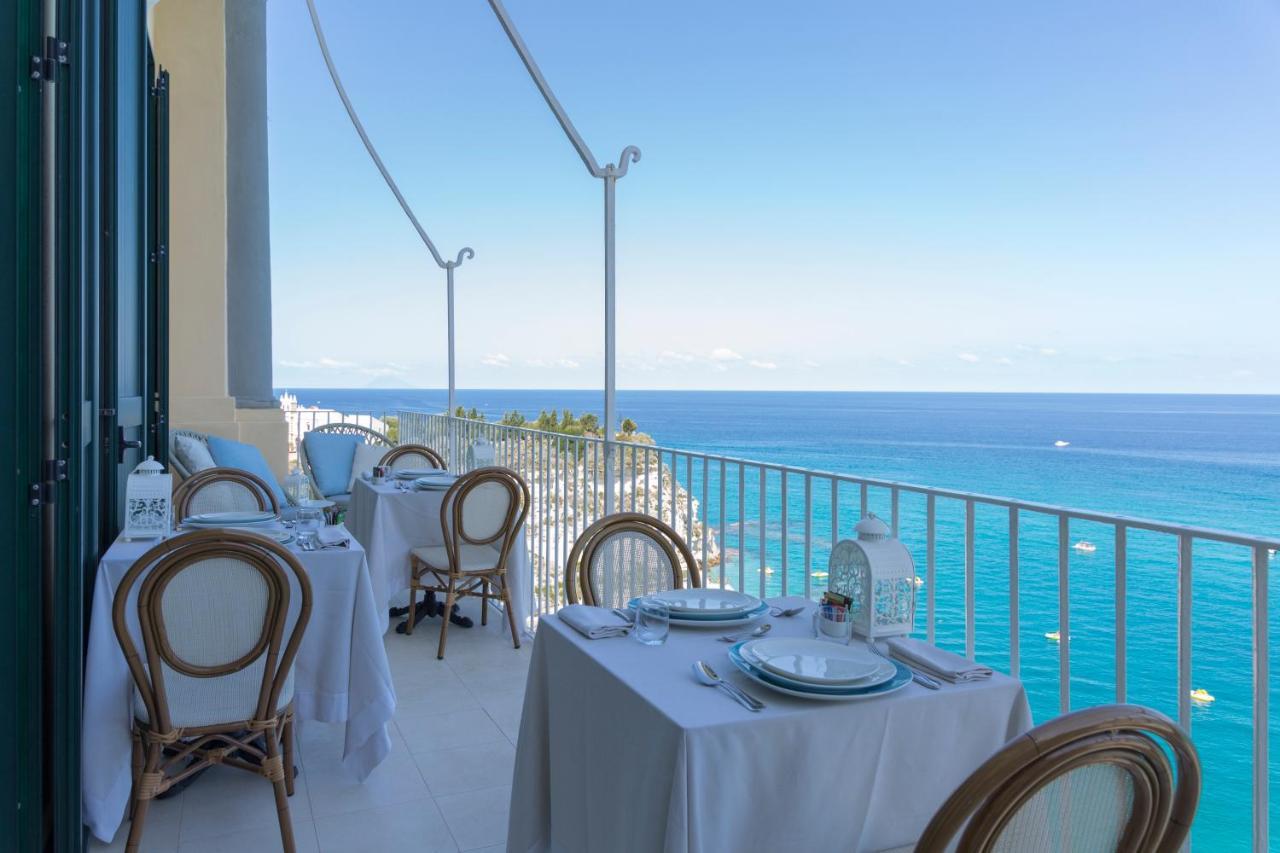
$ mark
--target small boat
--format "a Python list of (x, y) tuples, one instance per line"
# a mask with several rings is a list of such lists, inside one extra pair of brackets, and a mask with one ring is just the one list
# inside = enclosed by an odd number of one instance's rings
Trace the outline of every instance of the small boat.
[(774, 568), (770, 566), (766, 566), (764, 569), (765, 575), (770, 575), (774, 573)]
[(812, 573), (812, 577), (816, 579), (819, 578), (824, 578), (828, 577), (828, 573), (824, 571), (816, 571)]
[(1060, 642), (1060, 631), (1054, 631), (1052, 632), (1047, 632), (1044, 634), (1045, 638), (1051, 641), (1056, 642)]
[(1069, 446), (1071, 442), (1059, 439), (1054, 442), (1054, 446), (1060, 448)]
[(1097, 546), (1086, 540), (1081, 540), (1073, 544), (1072, 548), (1077, 551), (1084, 553), (1092, 553), (1097, 551)]
[(924, 586), (924, 579), (918, 576), (915, 576), (914, 580), (917, 588)]
[(1190, 696), (1192, 700), (1199, 703), (1208, 704), (1215, 701), (1215, 697), (1206, 690), (1202, 688), (1198, 688), (1190, 691)]

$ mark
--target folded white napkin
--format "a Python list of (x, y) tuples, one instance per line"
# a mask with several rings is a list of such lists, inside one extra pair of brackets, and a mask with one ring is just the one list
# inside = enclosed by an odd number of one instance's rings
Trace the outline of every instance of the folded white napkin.
[(568, 625), (590, 639), (596, 639), (625, 636), (629, 632), (631, 625), (607, 608), (576, 604), (563, 606), (558, 612), (558, 616)]
[(953, 683), (962, 683), (986, 679), (992, 676), (993, 670), (988, 667), (977, 664), (959, 655), (946, 651), (919, 639), (905, 637), (888, 640), (891, 655), (920, 670), (939, 679)]
[(317, 532), (317, 538), (322, 546), (334, 547), (349, 546), (350, 536), (344, 526), (340, 525), (321, 527)]

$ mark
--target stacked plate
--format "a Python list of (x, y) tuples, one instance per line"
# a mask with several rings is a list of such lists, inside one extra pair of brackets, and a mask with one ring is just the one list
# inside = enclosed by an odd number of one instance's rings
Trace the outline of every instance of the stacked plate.
[(398, 470), (394, 473), (395, 479), (408, 480), (414, 480), (424, 477), (432, 477), (442, 475), (448, 476), (448, 471), (433, 468), (415, 469), (402, 469)]
[[(661, 591), (647, 597), (663, 602), (669, 608), (671, 625), (676, 626), (703, 628), (724, 628), (747, 624), (768, 614), (769, 606), (758, 598), (731, 590), (693, 588)], [(632, 609), (636, 608), (639, 598), (631, 600), (627, 605)]]
[(458, 480), (456, 476), (445, 471), (438, 470), (413, 478), (413, 486), (419, 490), (447, 490)]
[(193, 515), (183, 519), (183, 526), (190, 529), (209, 529), (233, 527), (242, 527), (253, 528), (274, 526), (278, 521), (278, 515), (269, 511), (231, 511), (227, 512), (216, 512)]
[(792, 696), (829, 701), (847, 701), (883, 695), (905, 687), (913, 679), (910, 670), (902, 664), (882, 658), (860, 645), (840, 645), (816, 639), (768, 637), (737, 644), (729, 649), (730, 660), (749, 678), (769, 688)]

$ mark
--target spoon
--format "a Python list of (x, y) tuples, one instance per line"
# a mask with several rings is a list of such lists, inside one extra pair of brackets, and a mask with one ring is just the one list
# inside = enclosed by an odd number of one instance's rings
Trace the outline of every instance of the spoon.
[(775, 607), (770, 610), (771, 615), (775, 617), (792, 617), (799, 614), (805, 610), (805, 606), (800, 606), (784, 609)]
[(710, 666), (705, 661), (698, 661), (692, 664), (692, 669), (699, 682), (706, 686), (720, 688), (750, 711), (759, 712), (765, 707), (763, 703), (720, 678)]
[(719, 638), (722, 642), (728, 642), (732, 643), (763, 636), (771, 630), (772, 626), (769, 622), (750, 631), (734, 635), (726, 635)]

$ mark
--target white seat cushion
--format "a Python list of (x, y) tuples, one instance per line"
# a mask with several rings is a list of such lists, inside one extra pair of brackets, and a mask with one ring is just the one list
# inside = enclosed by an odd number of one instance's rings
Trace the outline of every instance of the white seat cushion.
[[(491, 570), (497, 568), (500, 555), (498, 548), (487, 545), (475, 545), (463, 543), (460, 552), (461, 571), (467, 572)], [(433, 568), (443, 571), (448, 571), (450, 566), (447, 549), (443, 546), (427, 546), (412, 549), (413, 555)]]

